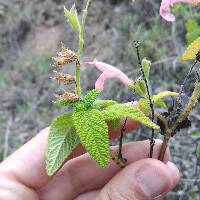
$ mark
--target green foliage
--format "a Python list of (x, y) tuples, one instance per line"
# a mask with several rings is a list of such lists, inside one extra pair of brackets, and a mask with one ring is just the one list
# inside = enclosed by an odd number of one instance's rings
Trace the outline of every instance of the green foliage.
[(103, 116), (106, 121), (118, 119), (125, 118), (129, 118), (135, 121), (137, 121), (151, 128), (155, 129), (159, 129), (160, 128), (147, 117), (145, 116), (143, 112), (138, 109), (126, 104), (117, 104), (112, 106), (111, 106), (106, 109), (102, 111)]
[(199, 137), (200, 137), (200, 132), (196, 132), (192, 133), (192, 136)]
[(120, 128), (120, 124), (121, 120), (119, 117), (119, 119), (115, 119), (111, 120), (112, 129), (115, 130)]
[(46, 166), (47, 174), (50, 176), (54, 174), (62, 165), (64, 161), (70, 154), (80, 142), (79, 139), (78, 135), (76, 134), (75, 129), (73, 124), (72, 115), (71, 113), (70, 113), (59, 116), (51, 123), (48, 139), (48, 144), (46, 154)]
[(147, 60), (145, 57), (142, 61), (142, 65), (143, 69), (146, 79), (150, 78), (149, 77), (150, 69), (151, 65), (151, 61)]
[(110, 100), (96, 100), (93, 104), (93, 106), (94, 108), (103, 109), (113, 105), (117, 103), (116, 101)]
[(177, 4), (172, 10), (174, 11), (172, 12), (179, 14), (177, 15), (181, 15), (182, 19), (183, 17), (185, 21), (186, 37), (186, 40), (188, 45), (192, 43), (193, 41), (199, 37), (200, 33), (200, 27), (198, 22), (200, 17), (200, 12), (199, 14), (198, 9), (191, 5), (187, 4)]
[(88, 94), (86, 94), (84, 98), (83, 99), (83, 100), (76, 102), (68, 102), (62, 99), (58, 99), (54, 101), (55, 104), (59, 106), (67, 106), (75, 108), (78, 110), (86, 110), (92, 107), (94, 102), (95, 102), (96, 98), (99, 96), (99, 91), (94, 89), (94, 90), (89, 91)]
[(53, 101), (53, 103), (59, 106), (65, 106), (74, 107), (74, 108), (78, 107), (83, 103), (81, 102), (68, 102), (62, 99), (55, 99), (57, 100)]
[[(168, 91), (164, 91), (162, 92), (161, 92), (157, 94), (152, 96), (151, 98), (153, 103), (160, 107), (162, 107), (166, 108), (166, 105), (163, 99), (166, 97), (174, 96), (178, 96), (179, 94), (175, 92)], [(139, 104), (142, 111), (143, 110), (145, 112), (149, 113), (151, 111), (149, 101), (150, 100), (146, 98), (142, 98), (139, 100)]]
[(192, 20), (188, 20), (185, 24), (186, 32), (187, 30), (186, 37), (187, 43), (188, 45), (192, 43), (193, 41), (199, 37), (200, 33), (200, 27), (198, 23), (196, 22), (198, 21)]
[(129, 85), (129, 88), (141, 96), (146, 98), (147, 96), (147, 91), (145, 81), (141, 78), (140, 78), (136, 80), (133, 84)]
[(81, 31), (81, 27), (79, 21), (77, 12), (75, 4), (74, 4), (70, 10), (67, 10), (64, 6), (64, 14), (67, 19), (76, 32), (80, 33)]
[(108, 129), (107, 125), (104, 119), (104, 117), (101, 111), (94, 109), (90, 109), (92, 110), (84, 111), (76, 111), (73, 115), (73, 119), (76, 130), (81, 142), (85, 147), (88, 152), (91, 156), (101, 167), (105, 167), (108, 165), (109, 157), (109, 146)]
[(157, 94), (152, 97), (152, 101), (156, 104), (161, 107), (166, 107), (166, 105), (164, 101), (163, 102), (163, 98), (173, 96), (178, 96), (179, 94), (175, 92), (168, 91), (164, 91), (162, 92), (161, 92)]
[(86, 94), (83, 100), (83, 102), (86, 108), (88, 108), (92, 107), (93, 104), (95, 100), (96, 100), (100, 93), (98, 90), (94, 89), (94, 90), (89, 91), (87, 95)]

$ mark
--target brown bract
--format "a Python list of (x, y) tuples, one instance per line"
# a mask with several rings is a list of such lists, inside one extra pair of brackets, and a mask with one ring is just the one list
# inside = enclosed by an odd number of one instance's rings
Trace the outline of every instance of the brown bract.
[(59, 52), (57, 52), (57, 57), (52, 57), (53, 64), (51, 65), (54, 67), (59, 67), (65, 64), (68, 64), (72, 62), (77, 61), (77, 57), (76, 53), (65, 47), (64, 43), (60, 42), (62, 43), (60, 43)]
[(54, 71), (54, 77), (51, 78), (55, 79), (60, 83), (62, 83), (66, 85), (72, 84), (76, 83), (75, 78), (75, 77), (69, 74), (59, 73), (61, 72)]
[(55, 97), (59, 99), (61, 99), (68, 102), (76, 102), (80, 100), (80, 97), (73, 93), (66, 92), (60, 95), (55, 94)]

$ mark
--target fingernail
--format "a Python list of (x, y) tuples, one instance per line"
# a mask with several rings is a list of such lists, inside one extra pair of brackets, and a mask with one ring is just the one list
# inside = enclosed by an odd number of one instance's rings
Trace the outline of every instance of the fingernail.
[(141, 168), (136, 175), (136, 179), (141, 190), (150, 198), (155, 198), (161, 195), (166, 192), (166, 191), (168, 187), (168, 183), (166, 179), (165, 181), (165, 177), (154, 167), (149, 165)]

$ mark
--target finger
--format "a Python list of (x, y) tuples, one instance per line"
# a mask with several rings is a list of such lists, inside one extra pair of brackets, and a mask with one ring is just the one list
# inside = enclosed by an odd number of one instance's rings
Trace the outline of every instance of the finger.
[[(115, 163), (111, 162), (108, 168), (104, 169), (100, 168), (96, 164), (88, 155), (89, 154), (85, 154), (77, 158), (73, 159), (66, 163), (63, 167), (53, 179), (43, 188), (39, 192), (42, 200), (52, 200), (56, 197), (61, 200), (70, 199), (74, 199), (78, 195), (84, 192), (98, 189), (104, 186), (115, 174), (121, 170)], [(131, 163), (147, 157), (149, 152), (149, 141), (143, 141), (141, 142), (133, 142), (126, 144), (124, 144), (123, 149), (123, 154), (125, 158), (127, 158), (129, 164)], [(158, 158), (158, 155), (160, 150), (161, 142), (157, 140), (154, 149), (154, 158)], [(169, 151), (167, 151), (165, 158), (166, 163), (169, 159)], [(119, 147), (114, 147), (115, 151), (117, 151)]]
[[(0, 174), (1, 172), (14, 179), (29, 187), (37, 189), (44, 186), (45, 185), (53, 178), (46, 175), (45, 164), (45, 153), (47, 144), (47, 140), (49, 129), (50, 128), (46, 128), (31, 140), (20, 148), (10, 156), (3, 162), (0, 165)], [(85, 154), (85, 150), (80, 144), (70, 156), (68, 160), (83, 154), (84, 152)], [(135, 124), (133, 121), (128, 123), (127, 130), (135, 126), (132, 126), (132, 122)], [(116, 133), (115, 136), (117, 136)]]
[(82, 194), (80, 195), (76, 198), (74, 199), (77, 200), (94, 200), (100, 192), (100, 188), (99, 190), (90, 191)]
[[(157, 199), (161, 197), (175, 187), (180, 177), (178, 169), (175, 167), (169, 167), (168, 165), (161, 162), (157, 160), (151, 159), (144, 159), (131, 164), (121, 171), (108, 182), (101, 191), (95, 200), (123, 199), (130, 200), (134, 199), (141, 200), (146, 200)], [(176, 177), (176, 180), (173, 179)]]

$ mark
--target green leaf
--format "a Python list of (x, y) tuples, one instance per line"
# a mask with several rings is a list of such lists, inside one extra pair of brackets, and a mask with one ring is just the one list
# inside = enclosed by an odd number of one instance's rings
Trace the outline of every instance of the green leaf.
[(87, 95), (84, 97), (83, 102), (86, 108), (88, 108), (92, 106), (95, 100), (96, 100), (100, 93), (98, 90), (94, 89), (94, 90), (89, 91)]
[(65, 16), (68, 20), (73, 28), (79, 33), (81, 32), (81, 26), (79, 21), (77, 12), (75, 4), (74, 4), (70, 10), (67, 10), (64, 6), (64, 14)]
[(108, 131), (108, 127), (101, 112), (101, 111), (94, 109), (90, 110), (84, 111), (77, 111), (73, 114), (73, 118), (76, 130), (81, 142), (85, 147), (88, 152), (91, 156), (101, 167), (105, 167), (108, 165), (109, 157), (109, 144)]
[(145, 58), (142, 60), (142, 65), (143, 69), (146, 79), (150, 78), (149, 77), (151, 62), (152, 61), (150, 61)]
[(79, 106), (77, 105), (82, 103), (80, 102), (68, 102), (62, 99), (55, 99), (57, 100), (53, 101), (53, 103), (59, 106), (64, 106), (75, 107)]
[(76, 134), (75, 129), (73, 124), (72, 115), (71, 113), (70, 113), (59, 116), (51, 124), (48, 138), (48, 142), (46, 154), (46, 166), (47, 174), (50, 176), (54, 174), (62, 165), (65, 160), (80, 142), (79, 139), (78, 135)]
[(129, 118), (135, 121), (137, 121), (151, 128), (155, 129), (159, 129), (160, 128), (147, 117), (145, 116), (143, 112), (138, 109), (126, 104), (117, 104), (112, 106), (111, 106), (104, 110), (102, 112), (103, 115), (105, 120), (109, 121), (110, 120), (125, 118)]
[(146, 97), (147, 95), (147, 91), (145, 81), (143, 79), (139, 78), (139, 79), (134, 82), (134, 83), (129, 85), (129, 88), (138, 94), (143, 97)]
[(162, 99), (166, 97), (173, 96), (178, 96), (179, 94), (179, 93), (168, 91), (164, 91), (162, 92), (161, 92), (157, 94), (152, 97), (152, 101), (156, 104), (161, 107), (166, 107), (166, 105), (164, 101)]
[(150, 113), (151, 111), (149, 100), (149, 99), (144, 98), (140, 98), (139, 101), (138, 100), (140, 110), (141, 110), (146, 113)]
[(106, 108), (115, 104), (117, 104), (117, 102), (112, 100), (97, 100), (93, 103), (93, 107), (95, 108), (102, 109)]
[(121, 120), (119, 117), (119, 119), (115, 119), (111, 120), (112, 129), (115, 130), (120, 128), (120, 124)]
[(200, 132), (195, 132), (191, 134), (193, 135), (192, 136), (200, 137)]

